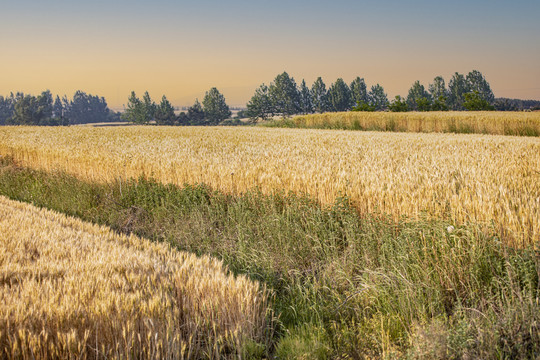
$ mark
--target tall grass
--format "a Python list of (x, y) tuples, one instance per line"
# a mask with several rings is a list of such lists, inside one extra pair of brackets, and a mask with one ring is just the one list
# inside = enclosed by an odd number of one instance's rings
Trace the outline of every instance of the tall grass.
[(488, 226), (492, 223), (504, 232), (506, 241), (521, 245), (535, 243), (540, 237), (540, 138), (527, 138), (475, 135), (387, 133), (257, 128), (182, 128), (166, 127), (66, 128), (4, 127), (0, 130), (0, 154), (9, 155), (23, 165), (50, 171), (62, 170), (86, 180), (103, 182), (134, 178), (144, 175), (153, 177), (161, 182), (179, 185), (204, 183), (225, 193), (240, 194), (256, 187), (267, 195), (281, 190), (310, 195), (322, 204), (332, 204), (345, 193), (359, 213), (381, 212), (392, 216), (396, 221), (402, 216), (418, 219), (424, 216), (446, 219), (455, 224), (476, 223)]
[(166, 241), (179, 248), (200, 254), (210, 254), (221, 258), (233, 271), (263, 282), (274, 295), (273, 307), (280, 325), (273, 341), (273, 354), (281, 358), (500, 358), (534, 358), (540, 355), (540, 254), (531, 247), (517, 249), (506, 246), (497, 228), (487, 228), (470, 223), (459, 226), (444, 220), (402, 218), (396, 221), (383, 214), (358, 214), (346, 195), (327, 207), (310, 198), (289, 193), (263, 194), (257, 190), (235, 195), (218, 192), (204, 185), (177, 187), (146, 179), (113, 182), (105, 184), (87, 183), (61, 173), (51, 174), (7, 165), (0, 169), (0, 194), (48, 207), (95, 222), (108, 224), (118, 231), (138, 234), (157, 241)]
[(0, 196), (0, 359), (86, 359), (113, 358), (166, 359), (235, 358), (246, 356), (250, 346), (259, 346), (263, 353), (271, 330), (268, 320), (268, 294), (265, 288), (243, 276), (235, 277), (229, 274), (221, 262), (207, 256), (197, 257), (192, 254), (172, 250), (167, 246), (130, 236), (116, 234), (107, 228), (94, 225), (47, 210), (41, 210), (30, 205), (12, 201)]
[(353, 130), (402, 132), (426, 132), (507, 135), (540, 137), (540, 112), (468, 112), (408, 112), (402, 113), (380, 112), (350, 112), (315, 114), (297, 116), (290, 119), (276, 120), (263, 124), (263, 126), (274, 127), (303, 128)]

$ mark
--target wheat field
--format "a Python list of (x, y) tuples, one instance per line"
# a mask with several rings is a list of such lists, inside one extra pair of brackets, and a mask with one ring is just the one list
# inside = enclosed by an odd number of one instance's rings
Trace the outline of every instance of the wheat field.
[(261, 285), (242, 276), (234, 277), (228, 274), (221, 262), (206, 256), (201, 257), (172, 250), (166, 245), (154, 243), (133, 236), (117, 235), (107, 228), (94, 225), (50, 211), (0, 197), (0, 359), (123, 359), (130, 358), (161, 359), (238, 358), (245, 342), (264, 342), (269, 330), (267, 292)]
[[(301, 115), (285, 121), (284, 125), (303, 128), (333, 128), (340, 129), (412, 132), (468, 133), (502, 135), (533, 136), (540, 136), (540, 112), (506, 112), (484, 111), (448, 111), (444, 112), (347, 112)], [(275, 124), (279, 126), (279, 121)]]
[(397, 218), (405, 216), (415, 219), (426, 217), (444, 218), (456, 225), (471, 222), (493, 226), (505, 236), (507, 241), (529, 244), (540, 239), (540, 142), (539, 138), (481, 135), (360, 132), (324, 130), (254, 128), (196, 127), (181, 128), (167, 127), (63, 128), (5, 127), (0, 129), (0, 154), (13, 157), (20, 165), (52, 171), (61, 170), (90, 181), (111, 181), (141, 176), (151, 176), (165, 183), (183, 184), (205, 183), (216, 189), (235, 194), (258, 187), (262, 192), (289, 191), (308, 194), (324, 204), (332, 204), (340, 196), (348, 196), (359, 212), (381, 212)]

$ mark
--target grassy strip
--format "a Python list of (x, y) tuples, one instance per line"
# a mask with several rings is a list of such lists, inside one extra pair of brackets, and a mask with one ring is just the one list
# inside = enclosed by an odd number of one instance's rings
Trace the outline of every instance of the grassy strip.
[(409, 112), (403, 113), (381, 112), (340, 112), (338, 113), (329, 113), (302, 115), (287, 119), (272, 120), (261, 125), (269, 127), (298, 128), (348, 130), (371, 131), (406, 132), (432, 132), (474, 134), (483, 134), (540, 137), (540, 117), (537, 113), (517, 112)]
[(144, 179), (102, 185), (83, 182), (63, 174), (54, 174), (19, 168), (5, 159), (0, 169), (0, 194), (109, 226), (121, 232), (132, 233), (158, 241), (166, 241), (180, 249), (219, 257), (234, 271), (265, 282), (275, 295), (273, 305), (280, 322), (273, 352), (281, 358), (373, 357), (448, 358), (533, 358), (540, 355), (540, 259), (533, 249), (514, 250), (501, 244), (495, 232), (488, 234), (471, 225), (454, 229), (444, 221), (392, 221), (381, 215), (359, 214), (351, 207), (347, 198), (342, 198), (332, 206), (323, 208), (308, 198), (289, 194), (263, 195), (255, 190), (240, 196), (224, 195), (203, 185), (179, 187)]

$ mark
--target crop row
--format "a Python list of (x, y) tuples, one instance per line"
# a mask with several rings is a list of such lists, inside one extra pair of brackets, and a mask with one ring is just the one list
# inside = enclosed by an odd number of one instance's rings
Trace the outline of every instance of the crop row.
[(264, 342), (269, 329), (267, 295), (265, 288), (243, 276), (230, 276), (221, 262), (207, 256), (197, 257), (192, 254), (171, 250), (168, 246), (141, 239), (135, 236), (118, 235), (107, 228), (94, 225), (58, 213), (0, 197), (0, 358), (14, 359), (77, 358), (151, 358), (158, 359), (239, 357), (246, 346)]
[(451, 112), (407, 112), (403, 113), (387, 112), (347, 112), (301, 115), (288, 119), (274, 121), (266, 125), (273, 127), (290, 127), (328, 129), (361, 130), (404, 132), (472, 133), (481, 134), (527, 136), (540, 136), (540, 112), (494, 112), (490, 111), (460, 112), (455, 111)]

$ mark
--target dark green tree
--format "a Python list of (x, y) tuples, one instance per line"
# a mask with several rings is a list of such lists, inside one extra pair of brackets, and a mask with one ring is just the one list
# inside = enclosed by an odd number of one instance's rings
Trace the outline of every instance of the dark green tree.
[(300, 104), (301, 112), (304, 114), (309, 114), (313, 112), (313, 102), (312, 95), (310, 90), (307, 86), (305, 80), (303, 79), (301, 84), (300, 87)]
[(246, 114), (251, 120), (251, 122), (255, 122), (259, 119), (266, 120), (273, 116), (273, 110), (271, 102), (270, 103), (269, 88), (264, 83), (258, 88), (256, 89), (254, 94), (250, 100), (247, 104), (247, 110)]
[(376, 111), (381, 111), (386, 109), (388, 104), (388, 99), (383, 87), (381, 85), (377, 84), (373, 86), (372, 86), (368, 96), (369, 98), (369, 105), (373, 107)]
[(136, 92), (132, 91), (128, 100), (127, 107), (126, 107), (122, 116), (124, 120), (140, 125), (147, 124), (146, 114), (145, 110), (144, 105), (141, 101), (136, 95)]
[(523, 109), (524, 108), (520, 107), (518, 102), (512, 99), (504, 98), (497, 98), (494, 102), (494, 106), (497, 111), (519, 111)]
[(174, 108), (168, 100), (163, 94), (161, 102), (156, 108), (155, 115), (156, 125), (174, 125), (176, 118), (174, 111)]
[(87, 113), (89, 122), (105, 122), (109, 121), (110, 110), (109, 109), (106, 101), (104, 97), (101, 97), (97, 95), (93, 95), (89, 94), (88, 96), (89, 100), (89, 110)]
[(473, 91), (468, 93), (464, 94), (464, 99), (463, 106), (466, 110), (471, 111), (490, 111), (495, 110), (494, 106), (493, 106), (485, 99), (480, 95), (478, 91)]
[(429, 92), (432, 99), (431, 110), (436, 111), (448, 111), (447, 99), (448, 101), (448, 91), (446, 88), (445, 79), (441, 76), (437, 76), (429, 86)]
[(231, 112), (228, 105), (226, 103), (225, 97), (219, 92), (217, 88), (214, 87), (207, 91), (203, 100), (203, 106), (206, 122), (207, 120), (207, 125), (217, 125), (222, 121), (226, 119), (231, 117)]
[(314, 83), (313, 83), (311, 91), (312, 95), (313, 103), (313, 108), (315, 112), (322, 113), (328, 111), (329, 107), (327, 90), (324, 82), (321, 77), (318, 77)]
[(367, 87), (363, 78), (358, 77), (352, 81), (350, 87), (352, 104), (355, 105), (361, 103), (368, 103), (369, 99), (368, 98)]
[(121, 122), (122, 120), (122, 112), (118, 111), (114, 111), (109, 109), (109, 112), (107, 117), (107, 121), (110, 122)]
[(442, 76), (438, 76), (434, 78), (433, 83), (429, 84), (428, 89), (432, 99), (437, 99), (441, 96), (447, 98), (447, 91), (444, 78)]
[(496, 98), (493, 104), (496, 110), (501, 111), (533, 111), (540, 110), (540, 100), (524, 100), (518, 99), (500, 98)]
[(74, 94), (73, 98), (64, 109), (64, 113), (66, 118), (70, 124), (81, 124), (88, 123), (107, 122), (109, 119), (109, 110), (105, 98), (88, 94), (78, 89)]
[(132, 91), (130, 96), (128, 99), (128, 103), (123, 115), (123, 119), (138, 125), (145, 125), (150, 123), (154, 118), (156, 107), (155, 103), (151, 99), (147, 91), (145, 93), (142, 100), (137, 97), (134, 91)]
[(275, 114), (281, 114), (284, 118), (301, 112), (300, 99), (300, 95), (295, 80), (285, 72), (278, 74), (269, 88), (269, 97)]
[(12, 117), (5, 122), (9, 124), (20, 125), (55, 125), (51, 120), (52, 116), (52, 96), (49, 90), (46, 90), (36, 97), (32, 95), (25, 95), (22, 93), (18, 93), (13, 99), (13, 110)]
[(58, 95), (57, 95), (53, 104), (52, 115), (53, 118), (58, 125), (67, 125), (67, 122), (65, 122), (64, 110), (64, 106), (62, 101)]
[(328, 94), (329, 100), (331, 107), (332, 111), (340, 112), (350, 110), (352, 103), (351, 98), (351, 94), (350, 90), (348, 86), (342, 78), (338, 78), (335, 83), (333, 83), (329, 89)]
[(367, 102), (361, 101), (362, 102), (358, 102), (352, 109), (352, 111), (364, 111), (371, 112), (375, 111), (375, 107), (371, 105)]
[(432, 103), (431, 98), (430, 98), (423, 97), (416, 100), (416, 110), (421, 112), (430, 111), (432, 110)]
[(180, 112), (176, 119), (176, 123), (181, 126), (185, 126), (189, 125), (189, 119), (188, 115), (184, 112)]
[(148, 92), (149, 91), (146, 91), (143, 96), (142, 101), (146, 115), (147, 121), (147, 123), (155, 119), (155, 114), (157, 107), (155, 103), (151, 98)]
[(405, 112), (409, 111), (409, 107), (406, 101), (399, 95), (397, 95), (393, 101), (388, 105), (389, 110), (393, 112)]
[(464, 110), (463, 104), (464, 100), (464, 95), (470, 91), (469, 88), (468, 83), (463, 75), (456, 72), (452, 77), (449, 82), (448, 91), (448, 98), (447, 102), (450, 109), (455, 110)]
[(447, 103), (447, 98), (442, 95), (441, 94), (438, 98), (434, 98), (434, 99), (431, 105), (431, 110), (434, 111), (448, 111), (449, 109)]
[(415, 81), (411, 88), (409, 90), (407, 98), (407, 103), (410, 109), (417, 111), (426, 111), (430, 110), (431, 97), (429, 93), (425, 89), (425, 88), (419, 81)]
[(197, 98), (195, 102), (192, 106), (191, 105), (188, 109), (188, 114), (189, 124), (192, 125), (206, 125), (205, 118), (205, 114), (202, 106), (198, 100)]
[(43, 125), (52, 125), (55, 123), (51, 122), (53, 115), (53, 98), (51, 92), (47, 90), (41, 93), (36, 99), (38, 108), (37, 111), (40, 117), (38, 124)]
[(69, 110), (70, 105), (70, 101), (67, 96), (68, 95), (64, 95), (61, 100), (62, 100), (63, 111), (65, 120), (66, 123), (69, 124), (69, 119), (67, 119), (67, 115)]
[(4, 125), (8, 123), (11, 118), (13, 117), (14, 105), (14, 96), (12, 93), (10, 97), (5, 96), (7, 97), (0, 96), (0, 125)]
[(490, 86), (490, 85), (482, 74), (477, 70), (473, 70), (466, 76), (466, 80), (469, 92), (476, 92), (480, 98), (486, 101), (490, 104), (493, 104), (495, 98)]
[(10, 124), (19, 125), (38, 125), (42, 117), (38, 111), (38, 107), (37, 97), (30, 95), (25, 95), (22, 93), (17, 93), (15, 99), (13, 115), (9, 122)]

